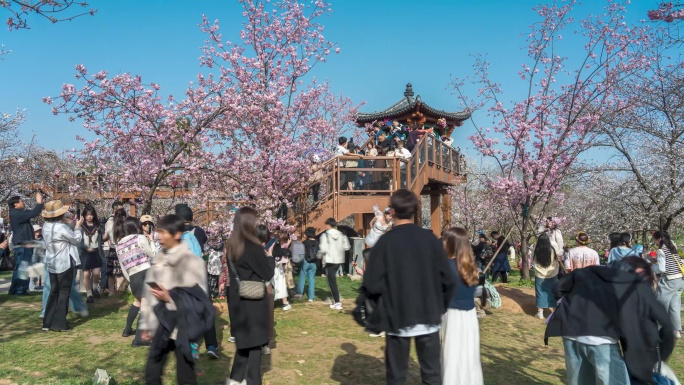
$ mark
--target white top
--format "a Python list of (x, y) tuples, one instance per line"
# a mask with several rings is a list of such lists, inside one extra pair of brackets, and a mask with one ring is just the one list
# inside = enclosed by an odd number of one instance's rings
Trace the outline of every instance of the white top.
[(569, 251), (569, 260), (572, 271), (573, 270), (590, 266), (596, 266), (600, 265), (600, 262), (598, 254), (595, 250), (585, 246), (579, 246), (574, 248)]
[(74, 231), (68, 225), (61, 222), (46, 222), (43, 228), (43, 235), (46, 246), (46, 265), (49, 272), (55, 274), (59, 274), (68, 270), (71, 266), (71, 260), (75, 266), (80, 264), (78, 246), (82, 240), (82, 235), (81, 231)]
[(555, 249), (556, 253), (556, 255), (563, 255), (564, 243), (562, 234), (560, 230), (556, 228), (552, 230), (548, 230), (547, 233)]
[(404, 147), (405, 148), (397, 148), (395, 151), (395, 156), (396, 156), (403, 159), (410, 159), (411, 157), (412, 156), (410, 151)]
[(339, 145), (338, 146), (335, 152), (335, 156), (343, 156), (350, 152), (349, 151), (349, 150), (343, 146)]
[(591, 336), (580, 336), (576, 337), (564, 337), (564, 338), (582, 343), (588, 345), (596, 346), (600, 345), (617, 344), (618, 341), (614, 339), (609, 337)]
[(109, 247), (110, 248), (115, 248), (114, 235), (113, 230), (114, 232), (114, 218), (110, 217), (107, 221), (105, 225), (105, 232), (108, 236), (109, 237), (109, 241), (105, 242), (105, 246)]

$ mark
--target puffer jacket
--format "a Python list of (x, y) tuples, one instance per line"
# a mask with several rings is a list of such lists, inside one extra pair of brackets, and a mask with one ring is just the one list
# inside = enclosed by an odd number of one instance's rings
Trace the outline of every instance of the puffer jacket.
[(319, 245), (319, 258), (321, 258), (324, 264), (341, 264), (345, 263), (345, 252), (351, 248), (348, 238), (338, 230), (333, 228), (326, 231), (320, 236)]

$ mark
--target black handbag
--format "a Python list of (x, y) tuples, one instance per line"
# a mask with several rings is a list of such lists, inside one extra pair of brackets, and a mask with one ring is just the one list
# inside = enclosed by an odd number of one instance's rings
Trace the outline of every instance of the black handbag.
[(352, 315), (356, 323), (373, 333), (378, 334), (386, 329), (382, 323), (381, 309), (382, 303), (382, 297), (380, 296), (374, 297), (368, 296), (362, 288), (356, 300), (357, 307), (352, 311)]

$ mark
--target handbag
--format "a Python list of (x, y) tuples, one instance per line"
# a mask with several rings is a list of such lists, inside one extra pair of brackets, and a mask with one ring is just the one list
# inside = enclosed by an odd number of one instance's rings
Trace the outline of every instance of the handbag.
[(234, 272), (235, 277), (235, 281), (238, 286), (238, 290), (240, 298), (251, 300), (256, 300), (263, 299), (266, 294), (266, 284), (262, 281), (249, 281), (241, 280), (238, 275), (231, 258), (228, 255), (227, 259), (230, 266), (230, 270)]

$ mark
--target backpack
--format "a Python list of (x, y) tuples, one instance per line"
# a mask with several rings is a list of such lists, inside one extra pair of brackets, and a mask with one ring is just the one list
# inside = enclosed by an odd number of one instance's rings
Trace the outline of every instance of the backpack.
[(305, 258), (306, 252), (305, 247), (303, 243), (298, 241), (293, 241), (291, 247), (291, 251), (292, 255), (291, 262), (295, 264), (298, 264), (302, 262)]
[(318, 257), (319, 249), (319, 245), (318, 241), (314, 241), (312, 242), (308, 242), (309, 246), (306, 250), (306, 253), (304, 257), (305, 261), (309, 263), (314, 263), (317, 261)]
[(194, 234), (194, 231), (187, 231), (182, 234), (181, 239), (183, 241), (185, 241), (189, 249), (198, 257), (203, 258), (203, 253), (199, 243), (197, 239)]
[(484, 286), (484, 287), (487, 292), (487, 296), (491, 303), (491, 307), (495, 309), (501, 307), (502, 305), (502, 300), (496, 289), (489, 281), (485, 281)]

